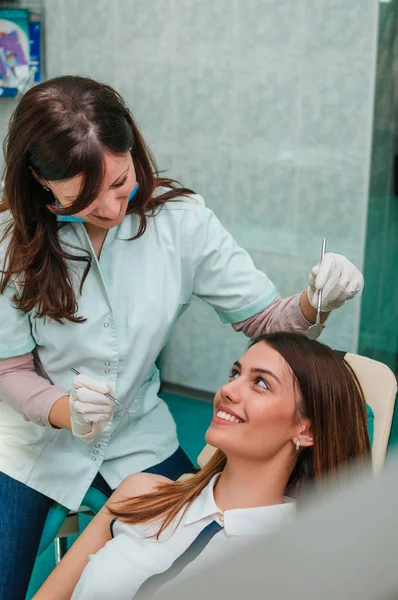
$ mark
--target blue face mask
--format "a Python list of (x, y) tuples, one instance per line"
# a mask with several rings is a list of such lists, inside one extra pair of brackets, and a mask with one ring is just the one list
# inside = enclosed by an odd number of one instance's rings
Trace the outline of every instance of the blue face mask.
[[(58, 215), (56, 216), (58, 221), (69, 222), (87, 222), (86, 219), (80, 218), (73, 215)], [(139, 186), (138, 182), (137, 182), (133, 189), (128, 198), (128, 202), (130, 202), (135, 196), (138, 190)]]

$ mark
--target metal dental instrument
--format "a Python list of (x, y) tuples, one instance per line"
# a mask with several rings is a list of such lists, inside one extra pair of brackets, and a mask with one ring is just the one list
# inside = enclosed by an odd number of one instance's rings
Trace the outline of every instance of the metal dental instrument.
[[(105, 396), (110, 399), (118, 405), (125, 410), (127, 410), (123, 405), (114, 398), (111, 394), (107, 393), (106, 392)], [(75, 374), (78, 375), (82, 374), (80, 372), (73, 368), (69, 369)]]
[[(320, 291), (319, 289), (317, 308), (316, 322), (307, 329), (307, 335), (308, 339), (312, 340), (316, 340), (322, 332), (322, 327), (320, 322), (320, 318), (322, 298), (322, 288)], [(321, 263), (325, 254), (327, 241), (326, 239), (323, 239), (322, 245), (321, 258)]]

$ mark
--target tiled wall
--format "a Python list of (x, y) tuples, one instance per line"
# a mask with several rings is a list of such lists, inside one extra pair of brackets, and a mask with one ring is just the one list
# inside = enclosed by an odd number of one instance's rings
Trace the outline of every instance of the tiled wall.
[(2, 148), (3, 141), (5, 136), (6, 136), (8, 125), (9, 120), (15, 107), (15, 100), (11, 99), (1, 98), (0, 101), (0, 180), (2, 179), (1, 172), (4, 163), (3, 159)]
[(365, 261), (365, 277), (367, 284), (364, 292), (362, 305), (359, 347), (361, 353), (384, 362), (397, 372), (398, 366), (398, 278), (397, 267), (398, 245), (398, 201), (397, 192), (393, 184), (393, 157), (398, 155), (398, 0), (394, 0), (389, 4), (381, 4), (380, 8), (378, 57), (377, 66), (371, 179)]
[[(257, 265), (270, 275), (285, 296), (305, 288), (310, 267), (317, 261), (323, 236), (329, 239), (329, 250), (345, 254), (362, 268), (367, 208), (378, 2), (372, 0), (46, 0), (48, 76), (69, 73), (87, 74), (115, 85), (128, 101), (162, 168), (201, 194), (242, 246), (250, 251)], [(195, 301), (193, 307), (183, 316), (164, 355), (164, 377), (172, 382), (206, 390), (214, 390), (225, 379), (230, 364), (246, 347), (246, 339), (220, 324), (210, 308)], [(354, 350), (357, 345), (360, 303), (358, 299), (331, 317), (324, 340), (342, 349)]]

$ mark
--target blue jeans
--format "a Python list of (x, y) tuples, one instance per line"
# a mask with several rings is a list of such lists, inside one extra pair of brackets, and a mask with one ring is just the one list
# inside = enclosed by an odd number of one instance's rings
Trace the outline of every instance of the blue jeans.
[[(53, 500), (0, 472), (0, 600), (25, 600), (42, 533), (48, 512)], [(183, 450), (179, 448), (171, 457), (145, 471), (163, 475), (174, 480), (178, 479), (183, 473), (193, 472), (194, 466)], [(99, 473), (92, 484), (109, 496), (113, 492)]]

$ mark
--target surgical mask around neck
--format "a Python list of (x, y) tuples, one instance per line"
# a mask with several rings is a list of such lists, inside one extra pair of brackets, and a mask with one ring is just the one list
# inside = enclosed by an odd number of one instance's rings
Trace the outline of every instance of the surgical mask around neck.
[[(87, 222), (87, 220), (83, 218), (77, 217), (73, 215), (57, 215), (57, 219), (58, 221), (67, 222)], [(138, 182), (137, 182), (134, 187), (128, 198), (128, 202), (130, 202), (135, 196), (138, 190), (139, 186)]]

